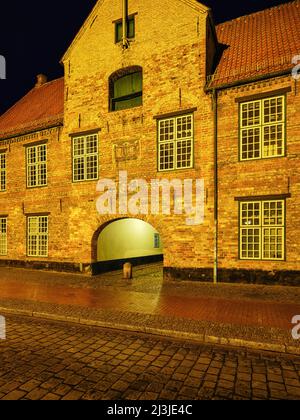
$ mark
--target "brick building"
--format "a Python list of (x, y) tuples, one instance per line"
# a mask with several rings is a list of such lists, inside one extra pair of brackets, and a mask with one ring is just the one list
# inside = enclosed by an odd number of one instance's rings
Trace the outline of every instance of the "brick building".
[[(65, 77), (49, 82), (41, 74), (34, 88), (13, 107), (0, 117), (0, 157), (1, 165), (0, 220), (0, 264), (92, 273), (130, 259), (137, 262), (158, 258), (163, 251), (165, 277), (171, 279), (299, 284), (300, 280), (300, 212), (299, 208), (300, 182), (300, 87), (294, 69), (296, 65), (295, 57), (300, 54), (300, 0), (246, 16), (215, 26), (211, 11), (197, 0), (109, 1), (99, 0), (63, 58)], [(128, 171), (128, 179), (204, 180), (205, 217), (203, 224), (187, 225), (185, 214), (168, 214), (133, 215), (125, 212), (108, 215), (98, 214), (95, 205), (99, 194), (96, 190), (98, 180), (104, 178), (119, 181), (119, 171)], [(118, 221), (129, 219), (141, 220), (153, 226), (153, 245), (145, 246), (139, 258), (138, 249), (109, 258), (109, 249), (135, 235), (131, 230), (119, 238), (117, 232), (108, 236), (108, 253), (103, 258), (100, 237), (104, 231)]]

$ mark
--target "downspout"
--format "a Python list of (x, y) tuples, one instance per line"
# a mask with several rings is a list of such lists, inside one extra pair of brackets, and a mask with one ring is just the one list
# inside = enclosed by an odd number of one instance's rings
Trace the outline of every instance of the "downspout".
[(214, 123), (214, 269), (213, 280), (214, 284), (218, 284), (218, 91), (215, 89), (213, 89), (212, 94), (213, 103)]
[(127, 0), (122, 0), (123, 2), (123, 7), (122, 24), (122, 41), (123, 49), (127, 48), (128, 45), (127, 40)]

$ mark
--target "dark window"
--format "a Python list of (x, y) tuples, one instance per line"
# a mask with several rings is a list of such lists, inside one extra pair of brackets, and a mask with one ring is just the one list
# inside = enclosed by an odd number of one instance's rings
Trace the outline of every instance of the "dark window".
[[(127, 18), (127, 33), (126, 35), (128, 39), (133, 39), (135, 36), (135, 20), (134, 16)], [(116, 23), (115, 33), (116, 37), (116, 43), (122, 41), (123, 31), (123, 24), (122, 20)]]
[(123, 75), (112, 82), (111, 91), (111, 110), (114, 111), (136, 107), (142, 105), (142, 100), (143, 96), (142, 85), (143, 84), (142, 77), (142, 71), (136, 71), (131, 73)]
[(155, 249), (159, 249), (160, 247), (160, 234), (156, 233), (154, 235), (154, 247)]

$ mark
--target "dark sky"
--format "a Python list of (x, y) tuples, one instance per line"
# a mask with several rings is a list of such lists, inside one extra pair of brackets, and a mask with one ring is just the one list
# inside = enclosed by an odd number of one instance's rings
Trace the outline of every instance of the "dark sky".
[[(64, 0), (54, 0), (42, 2), (38, 0), (29, 0), (23, 1), (9, 0), (1, 3), (0, 32), (0, 55), (5, 57), (7, 64), (7, 80), (0, 80), (0, 115), (28, 91), (32, 88), (35, 82), (35, 76), (39, 73), (46, 73), (50, 80), (63, 75), (63, 70), (58, 61), (66, 50), (82, 24), (95, 4), (97, 0), (78, 0), (74, 1)], [(214, 14), (215, 22), (219, 23), (233, 18), (279, 4), (289, 2), (282, 0), (244, 0), (239, 3), (235, 0), (204, 0), (203, 3), (212, 8)]]

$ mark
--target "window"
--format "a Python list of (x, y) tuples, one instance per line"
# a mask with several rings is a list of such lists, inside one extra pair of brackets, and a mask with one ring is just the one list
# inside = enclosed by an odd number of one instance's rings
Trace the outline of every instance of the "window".
[(98, 154), (98, 134), (94, 134), (90, 135), (73, 138), (73, 181), (76, 182), (84, 181), (97, 180), (99, 171)]
[(241, 259), (283, 260), (285, 257), (285, 200), (273, 200), (267, 201), (244, 202), (240, 203), (240, 255)]
[[(126, 37), (127, 35), (127, 39), (133, 39), (135, 36), (135, 17), (133, 16), (129, 16), (129, 17), (127, 20), (127, 32)], [(121, 20), (117, 22), (116, 21), (115, 30), (115, 42), (117, 43), (122, 41), (123, 33), (123, 21)]]
[(160, 234), (156, 233), (154, 235), (154, 247), (155, 249), (159, 249), (160, 247)]
[(240, 104), (240, 160), (249, 160), (284, 156), (285, 152), (285, 96), (277, 96), (270, 98), (248, 102)]
[(136, 107), (142, 105), (143, 97), (143, 81), (142, 70), (137, 71), (133, 71), (129, 73), (121, 75), (121, 76), (111, 81), (111, 102), (110, 106), (112, 111), (116, 111)]
[(5, 217), (0, 217), (0, 256), (6, 256), (7, 254), (7, 218)]
[(27, 155), (27, 184), (28, 188), (41, 187), (47, 185), (47, 144), (43, 144), (38, 146), (28, 147), (26, 151)]
[(193, 166), (193, 145), (194, 137), (193, 114), (181, 116), (172, 118), (164, 119), (158, 121), (158, 132), (159, 154), (159, 171), (192, 168)]
[(29, 257), (48, 257), (48, 216), (33, 216), (28, 218), (28, 230), (27, 253)]
[(6, 191), (6, 154), (4, 153), (0, 153), (0, 190), (1, 192)]

